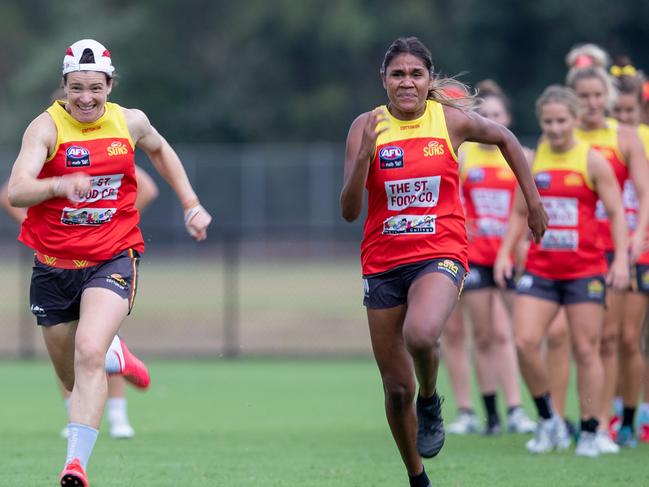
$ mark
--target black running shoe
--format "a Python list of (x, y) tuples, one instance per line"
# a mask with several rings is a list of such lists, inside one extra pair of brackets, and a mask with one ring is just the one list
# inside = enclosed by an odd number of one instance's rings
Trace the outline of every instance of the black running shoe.
[(436, 456), (443, 447), (445, 439), (445, 434), (443, 426), (442, 409), (442, 400), (436, 391), (432, 397), (432, 404), (427, 406), (423, 404), (424, 402), (420, 396), (417, 397), (416, 406), (418, 425), (416, 444), (418, 452), (423, 458), (431, 458)]

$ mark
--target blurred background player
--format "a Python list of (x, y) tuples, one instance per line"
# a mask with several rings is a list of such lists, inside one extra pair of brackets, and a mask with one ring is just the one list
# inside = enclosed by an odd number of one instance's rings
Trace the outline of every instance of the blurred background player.
[[(496, 145), (465, 143), (460, 148), (460, 179), (467, 220), (469, 274), (466, 279), (460, 304), (468, 310), (473, 329), (475, 369), (485, 410), (486, 421), (483, 433), (487, 435), (500, 434), (501, 424), (496, 403), (496, 392), (499, 385), (503, 390), (507, 407), (507, 428), (509, 432), (526, 433), (534, 431), (535, 423), (529, 419), (522, 408), (518, 380), (519, 375), (509, 316), (502, 301), (510, 299), (509, 292), (500, 292), (493, 279), (493, 265), (510, 213), (517, 179)], [(510, 102), (498, 85), (492, 80), (484, 80), (476, 85), (479, 101), (476, 110), (483, 117), (507, 127), (511, 124)], [(459, 412), (458, 419), (448, 427), (448, 431), (460, 433), (473, 427), (471, 412), (464, 407)], [(446, 356), (449, 369), (453, 369), (458, 359), (464, 358), (449, 352)], [(514, 289), (511, 280), (509, 290)]]
[[(175, 192), (185, 211), (185, 225), (189, 234), (199, 241), (204, 240), (211, 217), (200, 204), (177, 155), (140, 110), (123, 108), (106, 100), (111, 91), (114, 69), (109, 51), (97, 41), (84, 38), (68, 48), (63, 59), (62, 71), (66, 100), (55, 102), (28, 126), (8, 183), (8, 199), (13, 206), (28, 207), (27, 218), (23, 221), (19, 240), (36, 251), (30, 294), (31, 308), (41, 326), (47, 349), (57, 374), (66, 388), (70, 390), (68, 450), (60, 481), (63, 486), (88, 486), (86, 468), (96, 441), (107, 394), (106, 372), (126, 373), (135, 359), (116, 335), (132, 307), (136, 293), (139, 253), (144, 250), (144, 242), (138, 226), (139, 214), (136, 208), (135, 147), (141, 148)], [(142, 388), (148, 386), (148, 374), (143, 377), (139, 371), (126, 375)], [(92, 221), (81, 218), (81, 214), (92, 215)]]
[[(362, 212), (365, 188), (368, 192), (368, 208), (361, 251), (366, 306), (373, 351), (383, 382), (387, 419), (407, 470), (411, 487), (429, 487), (430, 483), (421, 459), (437, 456), (444, 443), (441, 402), (436, 386), (439, 359), (438, 344), (443, 328), (457, 301), (468, 265), (465, 220), (460, 201), (457, 148), (466, 140), (498, 145), (517, 176), (529, 207), (529, 223), (536, 238), (541, 240), (547, 220), (522, 150), (511, 132), (469, 110), (464, 100), (450, 99), (440, 91), (448, 81), (435, 76), (430, 51), (416, 38), (399, 38), (388, 48), (380, 72), (389, 103), (358, 116), (351, 125), (347, 140), (343, 186), (340, 199), (342, 217), (353, 222)], [(415, 406), (416, 376), (419, 388)]]
[[(630, 236), (629, 243), (629, 254), (631, 268), (635, 276), (647, 257), (643, 255), (649, 221), (649, 170), (642, 143), (635, 128), (626, 126), (607, 116), (607, 111), (612, 107), (617, 93), (611, 77), (605, 69), (608, 63), (608, 55), (600, 48), (590, 43), (571, 49), (566, 58), (569, 69), (565, 83), (577, 93), (581, 107), (577, 136), (590, 144), (604, 156), (612, 167), (622, 194)], [(601, 343), (601, 355), (604, 368), (604, 384), (601, 406), (598, 440), (601, 452), (615, 453), (619, 450), (610, 437), (608, 430), (611, 414), (611, 407), (618, 383), (620, 337), (625, 329), (636, 330), (645, 313), (646, 299), (638, 289), (613, 289), (607, 293), (604, 326)], [(613, 247), (609, 224), (606, 213), (599, 203), (597, 213), (600, 246), (611, 260)], [(632, 282), (637, 285), (638, 280), (634, 278)]]
[[(526, 446), (531, 453), (540, 453), (569, 447), (570, 441), (564, 422), (553, 412), (547, 367), (541, 351), (546, 332), (562, 305), (565, 309), (576, 363), (581, 423), (576, 455), (594, 457), (599, 455), (596, 437), (603, 370), (599, 350), (605, 295), (606, 260), (592, 229), (595, 223), (595, 207), (599, 197), (611, 219), (615, 253), (606, 280), (614, 289), (621, 289), (628, 285), (627, 232), (620, 192), (611, 169), (605, 159), (588, 144), (576, 138), (575, 129), (578, 123), (579, 103), (573, 91), (557, 85), (546, 89), (537, 101), (537, 113), (544, 137), (536, 150), (532, 173), (550, 218), (548, 229), (540, 244), (532, 243), (528, 252), (525, 271), (517, 282), (514, 309), (515, 339), (522, 373), (537, 408), (539, 422), (534, 437)], [(525, 232), (525, 208), (518, 194), (507, 233), (499, 251), (495, 266), (495, 278), (501, 287), (512, 274), (511, 254), (517, 242)]]
[[(647, 309), (649, 302), (649, 252), (642, 252), (632, 270), (631, 290), (627, 293), (625, 305), (632, 308), (626, 311), (620, 336), (618, 388), (619, 396), (614, 399), (614, 416), (611, 421), (609, 431), (620, 446), (635, 446), (635, 424), (636, 408), (642, 387), (646, 359), (643, 355), (642, 347), (643, 327), (648, 334), (649, 330), (646, 325)], [(649, 154), (649, 127), (641, 122), (643, 99), (643, 86), (646, 81), (642, 73), (635, 68), (627, 57), (620, 57), (610, 70), (614, 77), (617, 94), (612, 113), (619, 122), (636, 128), (646, 154)], [(649, 441), (649, 405), (647, 399), (647, 388), (645, 385), (645, 399), (640, 407), (638, 436), (643, 441)], [(629, 206), (633, 208), (637, 207), (636, 201), (629, 201)]]

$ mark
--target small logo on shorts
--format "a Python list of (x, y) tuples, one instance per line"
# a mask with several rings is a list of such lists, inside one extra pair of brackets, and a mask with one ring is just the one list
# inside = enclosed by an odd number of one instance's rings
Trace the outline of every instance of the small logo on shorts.
[(454, 276), (456, 276), (459, 270), (459, 266), (449, 259), (445, 259), (445, 260), (438, 262), (437, 265), (438, 270), (443, 270), (453, 275)]
[(41, 307), (37, 305), (32, 304), (30, 308), (31, 312), (36, 316), (42, 317), (46, 316), (46, 314), (45, 310)]
[(644, 289), (648, 289), (649, 287), (649, 270), (646, 271), (641, 274), (641, 281), (643, 290)]
[(587, 287), (588, 296), (592, 298), (599, 298), (603, 296), (604, 290), (604, 286), (600, 280), (594, 279), (588, 282)]
[(78, 146), (71, 146), (66, 149), (66, 167), (85, 167), (90, 166), (89, 152), (86, 148)]
[(128, 284), (126, 280), (119, 274), (115, 273), (116, 274), (112, 274), (106, 278), (106, 281), (111, 283), (119, 288), (123, 290), (127, 288)]
[(364, 295), (365, 297), (369, 297), (370, 291), (369, 283), (368, 279), (363, 279), (363, 285)]
[(525, 274), (519, 278), (516, 284), (516, 289), (519, 290), (526, 290), (531, 288), (533, 284), (533, 278), (530, 274)]

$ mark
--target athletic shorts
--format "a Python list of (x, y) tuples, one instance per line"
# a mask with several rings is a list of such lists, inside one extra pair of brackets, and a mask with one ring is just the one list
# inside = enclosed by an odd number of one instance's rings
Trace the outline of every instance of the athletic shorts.
[[(647, 294), (649, 294), (649, 265), (643, 264), (635, 264), (630, 266), (630, 286), (629, 291), (636, 292)], [(610, 251), (606, 251), (606, 258), (609, 269), (614, 257), (614, 252)]]
[(129, 315), (133, 306), (137, 288), (139, 255), (136, 251), (126, 250), (109, 260), (93, 266), (77, 269), (66, 269), (49, 266), (35, 258), (30, 287), (30, 303), (32, 313), (36, 316), (38, 325), (49, 326), (79, 320), (81, 296), (83, 291), (88, 288), (102, 288), (111, 290), (121, 297), (128, 300), (129, 308)]
[(399, 266), (382, 273), (364, 277), (364, 299), (363, 304), (369, 309), (383, 309), (398, 306), (406, 303), (409, 289), (412, 283), (419, 277), (425, 274), (433, 272), (441, 273), (447, 276), (461, 292), (466, 271), (464, 267), (458, 260), (447, 258), (440, 258)]
[(516, 287), (517, 294), (533, 296), (539, 298), (555, 302), (561, 305), (566, 305), (590, 302), (605, 305), (605, 300), (606, 288), (604, 276), (599, 275), (583, 278), (562, 280), (556, 279), (547, 279), (525, 271), (521, 277), (517, 280)]
[[(464, 292), (472, 291), (489, 288), (496, 288), (498, 287), (494, 279), (493, 266), (487, 266), (470, 263), (469, 262), (470, 270), (466, 277), (464, 284)], [(506, 290), (515, 290), (515, 283), (513, 279), (506, 279)]]

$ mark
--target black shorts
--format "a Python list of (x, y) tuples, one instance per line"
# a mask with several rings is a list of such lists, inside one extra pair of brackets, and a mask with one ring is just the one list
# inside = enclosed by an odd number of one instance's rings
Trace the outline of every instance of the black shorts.
[(590, 302), (605, 305), (606, 288), (604, 276), (600, 275), (592, 276), (584, 278), (561, 280), (557, 279), (547, 279), (525, 271), (521, 277), (517, 280), (516, 289), (517, 293), (521, 295), (527, 295), (555, 302), (561, 305), (566, 305)]
[[(470, 270), (466, 277), (464, 284), (464, 292), (468, 292), (488, 288), (496, 288), (498, 287), (494, 279), (493, 266), (487, 266), (475, 264), (469, 262)], [(506, 279), (506, 290), (515, 290), (515, 283), (513, 279)]]
[(370, 309), (384, 309), (406, 304), (409, 288), (416, 278), (431, 272), (437, 272), (446, 275), (461, 292), (466, 271), (464, 267), (458, 260), (447, 258), (438, 258), (425, 261), (399, 266), (382, 273), (364, 277), (364, 299), (363, 304)]
[[(630, 266), (630, 286), (629, 290), (633, 292), (637, 292), (645, 294), (649, 294), (649, 265), (643, 264), (635, 264)], [(614, 257), (614, 252), (610, 251), (605, 252), (607, 262), (609, 269)]]
[(94, 266), (78, 269), (64, 269), (51, 267), (35, 259), (30, 286), (30, 304), (32, 313), (36, 316), (38, 325), (48, 326), (79, 320), (81, 295), (85, 289), (96, 287), (109, 289), (128, 301), (130, 315), (137, 289), (139, 254), (131, 250), (127, 250), (118, 254), (110, 260), (106, 261)]

